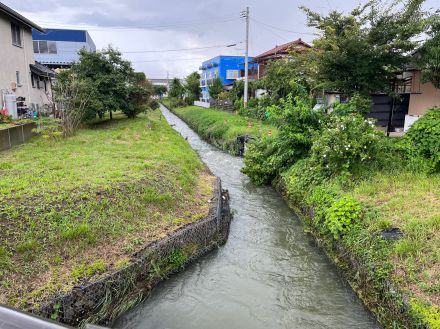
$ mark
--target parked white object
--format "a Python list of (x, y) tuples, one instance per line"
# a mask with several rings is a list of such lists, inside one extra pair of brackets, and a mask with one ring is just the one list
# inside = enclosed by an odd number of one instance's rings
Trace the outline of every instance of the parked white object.
[(404, 130), (404, 132), (407, 132), (414, 122), (415, 122), (422, 116), (412, 115), (405, 115)]
[(17, 107), (16, 96), (13, 94), (8, 94), (4, 95), (5, 102), (5, 106), (9, 114), (10, 115), (11, 115), (14, 120), (18, 119)]

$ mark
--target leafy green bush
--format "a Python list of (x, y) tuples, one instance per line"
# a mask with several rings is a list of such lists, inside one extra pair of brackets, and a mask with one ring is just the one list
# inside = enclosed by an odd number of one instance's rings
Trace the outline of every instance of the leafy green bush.
[(257, 184), (264, 184), (273, 180), (278, 174), (287, 169), (297, 161), (308, 156), (312, 143), (312, 135), (320, 128), (322, 116), (320, 112), (314, 111), (311, 106), (311, 102), (306, 98), (296, 97), (289, 95), (286, 100), (282, 100), (280, 105), (268, 107), (268, 112), (272, 121), (276, 123), (279, 129), (279, 134), (273, 141), (269, 141), (256, 142), (251, 146), (246, 154), (244, 161), (246, 165), (242, 172), (248, 175)]
[[(290, 199), (294, 201), (300, 206), (306, 200), (305, 195), (308, 195), (309, 191), (312, 191), (314, 187), (322, 183), (325, 178), (321, 174), (318, 170), (317, 172), (311, 165), (310, 160), (311, 159), (308, 158), (297, 161), (295, 164), (291, 166), (289, 170), (283, 173), (282, 176), (285, 181), (288, 194)], [(314, 206), (314, 204), (309, 204)]]
[(340, 115), (357, 114), (365, 114), (371, 111), (372, 102), (370, 98), (366, 98), (357, 93), (355, 93), (348, 103), (337, 103), (333, 105), (333, 110), (334, 114)]
[(440, 108), (436, 108), (431, 110), (413, 124), (405, 136), (403, 142), (410, 157), (415, 158), (420, 158), (427, 162), (430, 172), (440, 172)]
[(341, 235), (343, 235), (347, 233), (355, 223), (359, 222), (361, 218), (361, 206), (357, 201), (350, 197), (345, 197), (338, 200), (333, 203), (330, 208), (327, 209), (325, 216), (325, 225), (330, 231), (333, 235), (335, 239), (339, 239)]
[(263, 185), (268, 184), (276, 177), (276, 172), (274, 169), (276, 153), (276, 148), (274, 140), (269, 138), (262, 138), (249, 144), (249, 147), (244, 159), (245, 166), (242, 170), (242, 172), (249, 176), (252, 181), (257, 185)]
[(324, 129), (314, 135), (313, 145), (311, 149), (311, 161), (314, 166), (328, 177), (343, 174), (349, 174), (355, 171), (359, 172), (371, 165), (375, 162), (384, 160), (385, 153), (388, 156), (389, 146), (381, 132), (377, 131), (372, 120), (366, 120), (359, 115), (352, 114), (343, 116), (335, 115), (331, 115)]

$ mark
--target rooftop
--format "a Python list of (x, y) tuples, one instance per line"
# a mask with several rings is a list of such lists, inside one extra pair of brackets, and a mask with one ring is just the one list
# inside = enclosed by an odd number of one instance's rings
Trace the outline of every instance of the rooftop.
[(296, 40), (279, 46), (275, 46), (274, 48), (267, 51), (255, 57), (254, 60), (256, 60), (271, 56), (273, 56), (281, 54), (286, 54), (290, 52), (294, 48), (299, 47), (304, 49), (305, 48), (311, 48), (313, 47), (309, 44), (301, 40), (301, 38)]
[(13, 18), (24, 25), (25, 25), (36, 30), (40, 32), (44, 32), (45, 30), (41, 27), (28, 19), (9, 7), (4, 4), (0, 1), (0, 11), (8, 16)]

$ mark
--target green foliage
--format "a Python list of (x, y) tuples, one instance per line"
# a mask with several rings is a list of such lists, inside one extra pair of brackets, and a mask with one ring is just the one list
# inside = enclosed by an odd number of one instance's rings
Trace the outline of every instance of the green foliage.
[(430, 172), (440, 172), (440, 108), (436, 108), (431, 110), (430, 110), (421, 118), (414, 123), (404, 137), (403, 144), (409, 155), (411, 157), (416, 159), (419, 158), (426, 162)]
[(145, 78), (145, 74), (141, 75), (138, 75), (127, 89), (129, 100), (126, 107), (124, 107), (120, 110), (129, 118), (134, 118), (141, 113), (146, 113), (149, 108), (153, 110), (158, 107), (158, 103), (154, 100), (152, 98), (154, 92), (152, 84)]
[(429, 37), (415, 55), (416, 59), (416, 63), (421, 67), (422, 71), (422, 77), (424, 82), (430, 81), (436, 88), (440, 88), (440, 16), (438, 14), (431, 18), (431, 22), (430, 27), (427, 33)]
[(357, 201), (350, 197), (345, 197), (334, 202), (331, 207), (326, 210), (325, 219), (325, 225), (333, 235), (335, 239), (339, 239), (341, 235), (345, 234), (350, 230), (352, 226), (360, 221), (361, 217), (361, 206)]
[(53, 319), (54, 321), (58, 319), (61, 307), (61, 304), (59, 303), (55, 303), (53, 306), (53, 311), (50, 317), (52, 321)]
[(383, 157), (389, 157), (386, 151), (385, 144), (385, 138), (381, 132), (377, 131), (372, 120), (366, 120), (362, 117), (355, 114), (343, 116), (331, 115), (328, 119), (328, 121), (322, 130), (315, 134), (311, 151), (311, 162), (315, 169), (320, 171), (328, 177), (343, 174), (348, 174), (361, 171), (377, 161), (383, 160)]
[(200, 79), (200, 75), (198, 72), (194, 72), (189, 75), (186, 78), (184, 88), (185, 86), (186, 94), (187, 104), (192, 105), (195, 101), (200, 99), (201, 97)]
[(420, 325), (426, 324), (432, 329), (436, 329), (440, 328), (440, 307), (434, 305), (430, 305), (414, 298), (410, 300), (411, 310), (415, 316), (419, 318), (422, 323)]
[(167, 91), (167, 87), (162, 85), (155, 85), (153, 86), (154, 90), (154, 94), (160, 98), (164, 97), (163, 96)]
[[(311, 103), (307, 98), (295, 97), (289, 95), (286, 100), (281, 100), (280, 105), (276, 105), (269, 107), (268, 111), (271, 121), (277, 124), (279, 131), (277, 138), (272, 141), (267, 141), (256, 142), (251, 146), (244, 159), (245, 166), (242, 170), (243, 173), (248, 174), (255, 183), (262, 184), (269, 183), (281, 172), (287, 169), (297, 161), (308, 156), (310, 150), (312, 145), (312, 137), (315, 131), (320, 129), (322, 113), (312, 110)], [(304, 90), (297, 84), (298, 94), (304, 94)]]
[(242, 170), (243, 173), (250, 177), (253, 183), (257, 185), (265, 185), (270, 183), (276, 176), (277, 172), (275, 166), (277, 150), (276, 145), (274, 140), (270, 138), (262, 138), (249, 144), (244, 160), (245, 166)]
[(85, 223), (81, 223), (83, 224), (73, 225), (71, 226), (62, 231), (61, 236), (62, 240), (71, 240), (69, 241), (75, 240), (84, 239), (88, 241), (90, 243), (92, 243), (96, 241), (96, 237), (91, 228), (90, 225), (89, 225)]
[(185, 93), (185, 89), (181, 82), (178, 78), (174, 78), (171, 83), (170, 85), (169, 96), (170, 98), (179, 100), (183, 100), (184, 95)]
[(210, 97), (213, 99), (218, 99), (219, 94), (224, 90), (223, 85), (223, 83), (220, 77), (216, 77), (210, 82), (208, 88)]
[[(232, 102), (236, 102), (241, 101), (241, 106), (243, 106), (244, 88), (244, 80), (239, 80), (234, 82), (232, 88), (229, 92), (229, 98)], [(261, 87), (260, 81), (249, 81), (248, 86), (248, 99), (252, 99), (255, 93), (255, 91)], [(236, 108), (236, 110), (239, 106), (239, 104)]]
[(281, 99), (285, 98), (290, 94), (297, 95), (298, 84), (304, 87), (304, 92), (308, 94), (311, 93), (316, 86), (315, 76), (313, 67), (315, 63), (311, 56), (314, 52), (310, 51), (306, 51), (302, 53), (293, 53), (286, 59), (273, 61), (269, 63), (265, 71), (263, 78), (260, 83), (260, 87), (267, 90), (272, 104), (277, 104)]
[(97, 260), (89, 264), (82, 264), (75, 267), (70, 274), (72, 278), (76, 281), (81, 278), (82, 278), (86, 279), (91, 277), (96, 274), (104, 272), (106, 270), (107, 266), (103, 260)]
[(165, 262), (168, 265), (172, 267), (172, 269), (178, 269), (183, 267), (187, 260), (187, 256), (185, 255), (183, 251), (179, 250), (175, 250), (166, 258)]
[(34, 132), (42, 136), (42, 138), (49, 140), (56, 141), (60, 140), (63, 136), (63, 130), (62, 121), (58, 119), (54, 119), (40, 118), (37, 123), (37, 128), (33, 129), (33, 133)]
[(93, 111), (101, 118), (105, 111), (114, 111), (128, 109), (130, 102), (130, 94), (128, 88), (137, 82), (137, 79), (143, 79), (142, 74), (135, 74), (130, 62), (123, 59), (121, 53), (110, 46), (108, 48), (97, 52), (90, 52), (83, 50), (80, 51), (80, 58), (78, 62), (72, 66), (71, 71), (76, 75), (79, 80), (87, 80), (92, 82), (90, 85), (90, 94), (93, 98), (88, 105), (88, 109)]
[(343, 115), (356, 114), (366, 114), (370, 112), (372, 105), (372, 101), (370, 97), (362, 97), (359, 93), (355, 93), (351, 98), (349, 102), (345, 103), (337, 103), (332, 105), (333, 109), (333, 113), (343, 116)]
[(334, 10), (325, 16), (306, 8), (302, 7), (308, 18), (308, 25), (320, 30), (320, 37), (314, 41), (314, 46), (321, 51), (315, 53), (316, 57), (318, 79), (326, 90), (337, 90), (352, 96), (356, 92), (366, 96), (377, 91), (391, 92), (392, 82), (395, 78), (395, 72), (405, 68), (410, 60), (407, 54), (415, 50), (418, 45), (417, 38), (426, 30), (427, 20), (427, 15), (422, 9), (423, 0), (407, 0), (400, 2), (391, 2), (384, 5), (380, 0), (372, 0), (346, 14)]

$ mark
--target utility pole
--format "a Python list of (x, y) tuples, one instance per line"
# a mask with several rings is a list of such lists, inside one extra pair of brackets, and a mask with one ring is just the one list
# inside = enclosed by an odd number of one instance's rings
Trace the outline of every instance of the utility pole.
[(241, 17), (246, 19), (246, 35), (245, 56), (245, 75), (244, 96), (244, 108), (247, 108), (248, 100), (248, 81), (249, 61), (248, 57), (249, 47), (249, 19), (250, 21), (249, 12), (249, 7), (246, 7), (246, 11), (241, 12)]

